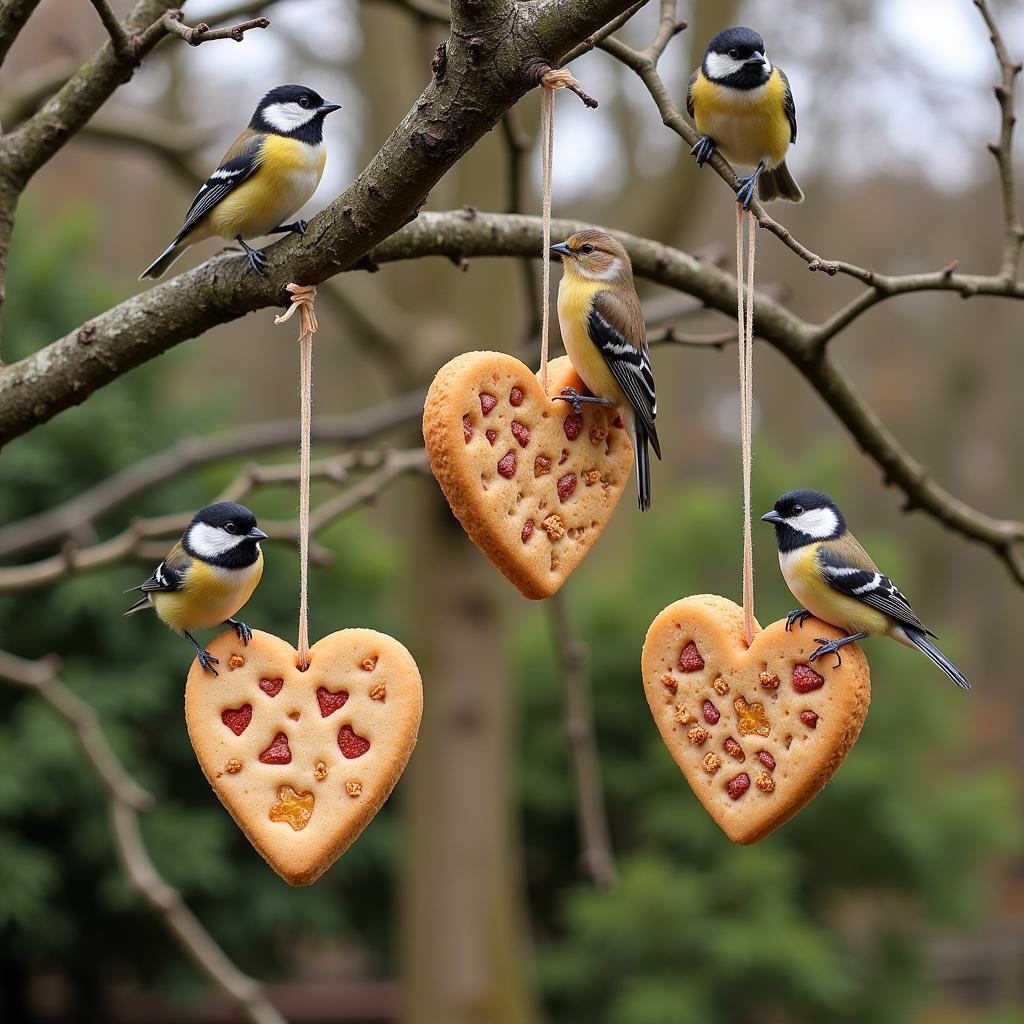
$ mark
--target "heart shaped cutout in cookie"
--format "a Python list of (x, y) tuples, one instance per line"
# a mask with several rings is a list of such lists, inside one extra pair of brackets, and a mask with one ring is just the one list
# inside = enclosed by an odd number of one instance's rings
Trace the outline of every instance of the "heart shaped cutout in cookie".
[(843, 635), (833, 627), (813, 618), (787, 632), (782, 619), (757, 632), (748, 650), (744, 640), (742, 608), (715, 595), (698, 595), (675, 602), (660, 613), (647, 632), (642, 655), (643, 680), (648, 703), (666, 746), (704, 807), (733, 842), (746, 845), (763, 838), (798, 812), (820, 791), (842, 763), (861, 731), (871, 698), (868, 662), (857, 645), (843, 646), (841, 668), (833, 654), (808, 662), (817, 647), (816, 637), (833, 639)]
[(542, 599), (555, 594), (597, 540), (609, 520), (632, 472), (633, 455), (628, 433), (614, 409), (586, 403), (578, 415), (570, 403), (551, 399), (569, 386), (581, 394), (588, 394), (567, 356), (548, 363), (548, 396), (526, 365), (510, 355), (493, 352), (470, 352), (453, 359), (438, 372), (428, 393), (424, 409), (423, 433), (431, 468), (455, 514), (474, 543), (527, 598)]
[(203, 771), (224, 806), (269, 865), (292, 886), (313, 883), (361, 833), (394, 788), (415, 746), (422, 710), (422, 687), (418, 670), (409, 652), (393, 638), (369, 629), (346, 629), (324, 638), (311, 648), (309, 669), (300, 672), (295, 648), (273, 635), (255, 630), (247, 647), (229, 630), (208, 647), (220, 661), (220, 675), (212, 676), (194, 661), (186, 683), (185, 710), (189, 735)]

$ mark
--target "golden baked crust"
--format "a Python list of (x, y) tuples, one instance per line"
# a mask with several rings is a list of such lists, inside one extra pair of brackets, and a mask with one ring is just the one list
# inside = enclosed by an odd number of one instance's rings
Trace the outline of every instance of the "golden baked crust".
[[(628, 435), (615, 411), (588, 403), (577, 416), (569, 403), (546, 400), (534, 375), (520, 360), (499, 352), (469, 352), (454, 359), (439, 370), (428, 393), (423, 415), (423, 434), (431, 468), (455, 514), (474, 543), (527, 598), (542, 599), (556, 593), (603, 531), (632, 472), (633, 456)], [(569, 386), (588, 394), (567, 356), (549, 362), (548, 389), (552, 396)]]
[(667, 748), (709, 814), (734, 842), (746, 845), (763, 838), (794, 815), (820, 791), (842, 763), (860, 733), (871, 700), (868, 662), (857, 644), (842, 648), (842, 667), (835, 668), (835, 655), (824, 656), (809, 666), (807, 659), (817, 647), (816, 637), (832, 639), (843, 635), (834, 627), (813, 618), (787, 633), (782, 619), (757, 632), (748, 651), (744, 642), (742, 608), (716, 595), (696, 595), (676, 602), (660, 612), (648, 631), (642, 653), (643, 680), (647, 700)]
[(345, 629), (322, 639), (311, 648), (309, 670), (299, 672), (297, 651), (278, 637), (257, 630), (246, 647), (231, 630), (217, 638), (207, 649), (221, 660), (216, 678), (194, 662), (186, 683), (185, 712), (189, 735), (203, 771), (218, 797), (260, 854), (285, 881), (294, 886), (312, 884), (359, 835), (393, 790), (415, 746), (422, 709), (422, 687), (418, 670), (409, 652), (391, 637), (370, 629)]

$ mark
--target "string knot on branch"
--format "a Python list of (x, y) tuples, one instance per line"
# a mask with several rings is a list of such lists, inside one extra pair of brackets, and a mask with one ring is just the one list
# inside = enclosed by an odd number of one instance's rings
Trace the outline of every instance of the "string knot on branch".
[(565, 88), (577, 95), (588, 108), (595, 109), (599, 106), (598, 101), (584, 91), (576, 78), (565, 68), (553, 68), (543, 64), (537, 70), (537, 80), (542, 87), (549, 90), (555, 90)]

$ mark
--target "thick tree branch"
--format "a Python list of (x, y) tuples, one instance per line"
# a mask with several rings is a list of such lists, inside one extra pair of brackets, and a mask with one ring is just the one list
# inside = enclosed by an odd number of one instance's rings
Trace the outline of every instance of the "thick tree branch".
[(259, 982), (241, 972), (227, 956), (184, 902), (180, 894), (159, 873), (148, 853), (141, 833), (139, 813), (152, 805), (152, 797), (142, 789), (121, 763), (104, 738), (95, 712), (60, 680), (54, 658), (28, 662), (0, 650), (0, 678), (34, 692), (71, 726), (87, 760), (106, 790), (115, 844), (131, 890), (148, 904), (202, 973), (229, 999), (236, 1005), (250, 1024), (287, 1024), (267, 998)]
[(24, 25), (41, 0), (4, 0), (0, 5), (0, 65), (1, 67), (7, 54)]

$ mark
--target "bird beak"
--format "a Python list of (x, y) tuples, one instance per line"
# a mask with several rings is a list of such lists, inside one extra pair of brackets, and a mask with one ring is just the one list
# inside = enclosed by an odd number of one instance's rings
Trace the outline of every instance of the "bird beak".
[(762, 521), (775, 525), (780, 524), (785, 521), (782, 516), (774, 509), (760, 517)]
[(317, 110), (318, 113), (324, 116), (341, 108), (341, 105), (336, 103), (323, 103)]
[(268, 535), (263, 531), (257, 527), (253, 527), (246, 536), (250, 539), (258, 541), (264, 539), (268, 539)]
[(745, 62), (745, 66), (764, 66), (767, 62), (765, 56), (756, 50), (755, 52), (748, 57)]
[(550, 247), (550, 251), (561, 256), (572, 256), (572, 251), (565, 241), (555, 244)]

